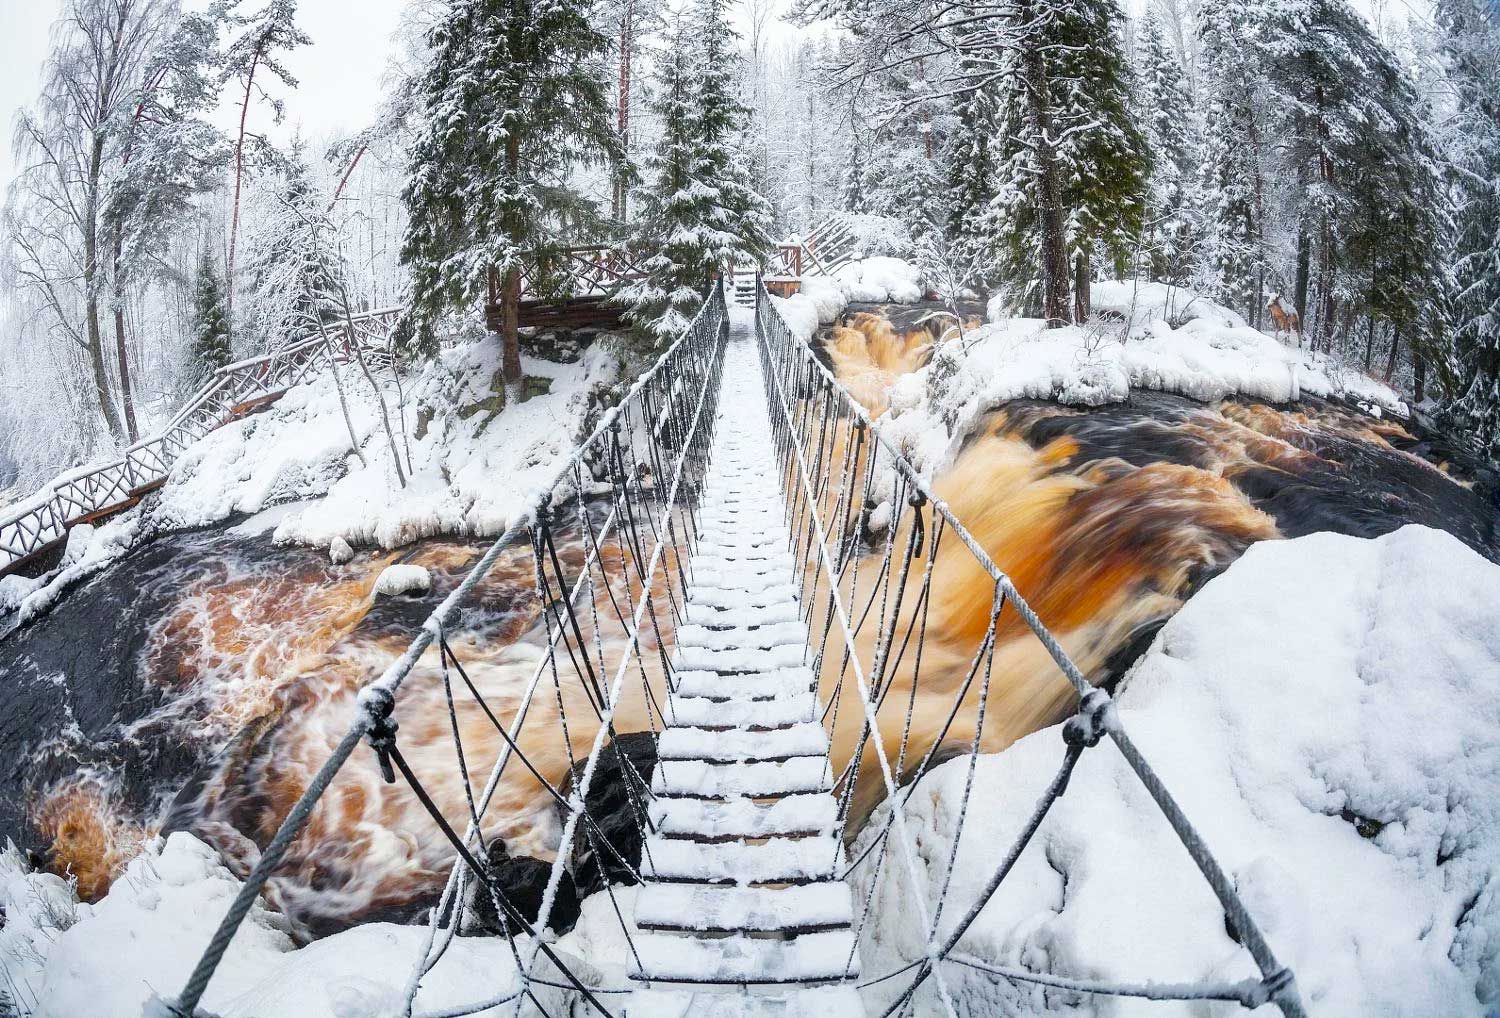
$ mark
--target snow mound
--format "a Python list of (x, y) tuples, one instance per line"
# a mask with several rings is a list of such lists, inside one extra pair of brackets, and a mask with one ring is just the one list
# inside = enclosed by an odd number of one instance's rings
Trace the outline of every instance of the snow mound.
[[(1235, 396), (1284, 404), (1308, 395), (1349, 400), (1379, 414), (1385, 409), (1403, 416), (1408, 410), (1393, 389), (1325, 355), (1288, 346), (1250, 327), (1232, 311), (1157, 284), (1140, 285), (1147, 298), (1125, 299), (1133, 283), (1099, 283), (1104, 308), (1121, 307), (1114, 317), (1097, 318), (1084, 325), (1050, 329), (1040, 319), (1002, 318), (936, 348), (930, 365), (897, 379), (889, 394), (890, 413), (882, 418), (882, 431), (930, 475), (943, 466), (949, 453), (986, 413), (1013, 399), (1037, 399), (1090, 407), (1125, 401), (1133, 388), (1174, 393), (1208, 403)], [(1168, 317), (1175, 315), (1182, 324), (1174, 329)]]
[[(68, 885), (51, 875), (28, 872), (14, 849), (0, 855), (0, 902), (6, 906), (6, 924), (0, 928), (0, 968), (9, 978), (25, 1014), (37, 1018), (135, 1018), (164, 1011), (154, 998), (171, 999), (181, 988), (241, 884), (206, 845), (179, 831), (135, 859), (98, 905), (79, 904)], [(403, 987), (424, 947), (426, 927), (370, 923), (295, 950), (281, 917), (257, 902), (232, 942), (206, 995), (204, 1009), (224, 1018), (355, 1018), (402, 1013)], [(418, 1013), (446, 1010), (503, 995), (519, 986), (512, 948), (500, 937), (456, 937), (436, 967), (424, 977), (416, 1000)], [(568, 1000), (560, 990), (534, 986), (548, 1014), (568, 1013)], [(529, 941), (517, 941), (524, 957)], [(538, 1014), (529, 1006), (521, 1014)]]
[(848, 298), (843, 287), (838, 283), (823, 277), (805, 277), (802, 282), (799, 292), (789, 298), (770, 297), (772, 303), (794, 334), (806, 341), (810, 342), (820, 326), (832, 323), (848, 304)]
[(921, 271), (916, 264), (901, 258), (878, 256), (852, 261), (833, 271), (834, 277), (846, 292), (850, 301), (883, 303), (887, 302), (914, 303), (922, 299)]
[(393, 596), (411, 593), (424, 594), (430, 591), (432, 583), (430, 572), (424, 567), (412, 564), (395, 564), (386, 567), (377, 578), (373, 591), (374, 596)]
[[(1372, 541), (1330, 534), (1258, 544), (1181, 608), (1123, 683), (1118, 704), (1122, 720), (1230, 875), (1281, 961), (1293, 968), (1309, 1013), (1324, 1016), (1487, 1017), (1500, 1005), (1500, 624), (1500, 570), (1442, 531), (1410, 526)], [(1252, 961), (1226, 932), (1224, 913), (1132, 771), (1109, 741), (1085, 753), (1067, 789), (1004, 884), (960, 943), (960, 951), (989, 962), (1079, 978), (1142, 981), (1237, 980), (1256, 976)], [(959, 851), (942, 929), (950, 931), (973, 902), (1063, 757), (1060, 729), (1053, 727), (981, 760)], [(949, 964), (944, 971), (964, 1013), (994, 1015), (1087, 1013), (1156, 1018), (1206, 1014), (1200, 1007), (1040, 992)], [(968, 765), (959, 759), (927, 776), (907, 807), (930, 897), (942, 885)], [(876, 977), (920, 955), (902, 867), (889, 862), (877, 872), (876, 914), (861, 945), (865, 973)], [(929, 985), (915, 1013), (941, 1013)], [(869, 890), (869, 867), (861, 869), (856, 900)]]
[(154, 515), (166, 527), (200, 527), (237, 513), (256, 513), (276, 503), (310, 499), (277, 522), (274, 540), (328, 548), (337, 537), (351, 544), (393, 548), (432, 535), (496, 536), (527, 509), (580, 436), (576, 432), (591, 390), (614, 383), (620, 376), (620, 360), (607, 341), (595, 342), (577, 363), (563, 365), (523, 356), (524, 373), (547, 390), (508, 407), (500, 386), (500, 344), (488, 338), (446, 349), (400, 390), (390, 381), (382, 382), (406, 483), (401, 483), (382, 421), (377, 393), (357, 371), (339, 369), (358, 452), (352, 446), (334, 377), (328, 371), (290, 391), (264, 411), (215, 430), (186, 450), (174, 465)]
[(348, 542), (341, 536), (336, 536), (329, 546), (329, 554), (330, 560), (334, 565), (344, 564), (352, 560), (355, 554), (354, 550)]

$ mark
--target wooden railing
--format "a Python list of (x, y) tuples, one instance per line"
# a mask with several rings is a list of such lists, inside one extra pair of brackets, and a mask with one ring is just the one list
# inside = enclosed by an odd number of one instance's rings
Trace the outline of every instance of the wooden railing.
[(19, 568), (27, 560), (57, 548), (73, 524), (96, 520), (135, 503), (142, 495), (163, 483), (175, 460), (198, 438), (259, 404), (270, 401), (330, 363), (352, 360), (358, 347), (372, 360), (387, 360), (387, 336), (402, 308), (391, 308), (363, 313), (327, 327), (327, 333), (306, 337), (276, 351), (222, 367), (186, 403), (159, 434), (130, 446), (121, 459), (61, 476), (23, 502), (0, 513), (0, 577)]

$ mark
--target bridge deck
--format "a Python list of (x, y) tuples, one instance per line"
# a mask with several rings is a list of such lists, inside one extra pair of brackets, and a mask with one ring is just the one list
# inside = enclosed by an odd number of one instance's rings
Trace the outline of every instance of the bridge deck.
[(735, 328), (726, 351), (720, 417), (703, 499), (700, 542), (693, 556), (686, 625), (681, 628), (653, 788), (653, 833), (642, 857), (644, 885), (636, 902), (634, 943), (641, 962), (630, 975), (641, 983), (626, 1012), (633, 1016), (775, 1015), (832, 1018), (864, 1014), (852, 981), (860, 974), (849, 887), (840, 877), (845, 859), (837, 832), (826, 733), (820, 722), (815, 674), (808, 665), (808, 633), (798, 611), (799, 577), (792, 557), (758, 357), (746, 328)]

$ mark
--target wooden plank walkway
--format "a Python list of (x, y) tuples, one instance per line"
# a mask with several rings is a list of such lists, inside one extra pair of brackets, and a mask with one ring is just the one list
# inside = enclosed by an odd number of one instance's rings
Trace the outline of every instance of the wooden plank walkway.
[(630, 1016), (780, 1016), (784, 1018), (837, 1018), (864, 1015), (853, 981), (859, 974), (849, 886), (840, 878), (846, 860), (835, 826), (828, 739), (822, 724), (806, 629), (798, 610), (799, 584), (786, 524), (760, 365), (749, 328), (734, 328), (726, 354), (715, 446), (703, 498), (700, 542), (693, 557), (685, 626), (680, 629), (651, 804), (654, 832), (645, 845), (633, 936), (640, 963), (630, 974), (640, 984), (626, 1009)]

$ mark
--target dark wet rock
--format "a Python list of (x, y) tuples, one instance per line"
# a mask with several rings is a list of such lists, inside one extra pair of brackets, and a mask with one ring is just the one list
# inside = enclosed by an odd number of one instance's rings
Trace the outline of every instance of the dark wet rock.
[[(502, 841), (496, 840), (489, 845), (489, 865), (494, 892), (476, 880), (469, 883), (466, 921), (463, 928), (464, 933), (486, 933), (496, 935), (516, 935), (524, 932), (524, 928), (510, 918), (507, 903), (523, 917), (527, 924), (536, 924), (553, 864), (528, 856), (510, 856)], [(571, 876), (566, 870), (562, 873), (547, 927), (560, 935), (574, 928), (580, 914), (580, 899)], [(497, 915), (497, 898), (501, 908)]]
[[(586, 807), (595, 824), (579, 823), (572, 853), (571, 866), (579, 893), (583, 898), (603, 888), (607, 883), (628, 884), (636, 882), (632, 872), (639, 869), (643, 843), (641, 811), (645, 809), (645, 798), (656, 764), (656, 736), (648, 731), (623, 734), (604, 745), (586, 797)], [(580, 761), (566, 782), (563, 792), (569, 795), (574, 781), (581, 776), (584, 761)]]

